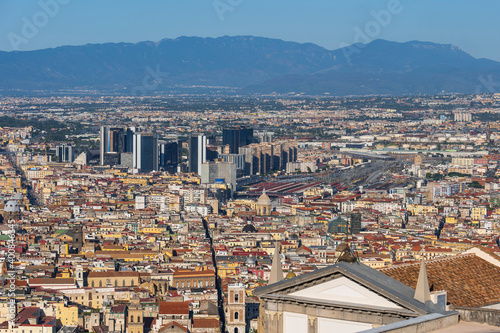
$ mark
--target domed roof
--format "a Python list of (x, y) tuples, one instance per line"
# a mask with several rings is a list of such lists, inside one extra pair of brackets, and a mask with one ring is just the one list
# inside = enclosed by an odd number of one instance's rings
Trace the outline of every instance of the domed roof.
[(87, 210), (86, 215), (87, 218), (95, 218), (96, 216), (96, 214), (93, 208), (91, 208)]
[(248, 265), (252, 266), (250, 265), (254, 265), (256, 264), (256, 260), (255, 259), (251, 254), (247, 259), (245, 263), (248, 267)]
[(259, 197), (258, 202), (259, 205), (271, 205), (271, 201), (270, 199), (266, 194), (266, 192), (264, 188), (262, 195)]
[(257, 232), (257, 230), (252, 224), (248, 224), (243, 227), (242, 232), (247, 233), (251, 233), (249, 232), (253, 233)]
[(20, 212), (20, 208), (18, 202), (13, 200), (10, 200), (6, 202), (4, 208), (4, 212), (14, 213), (16, 212)]
[(288, 272), (285, 278), (288, 279), (290, 279), (296, 277), (296, 275), (293, 271), (289, 271), (291, 272)]

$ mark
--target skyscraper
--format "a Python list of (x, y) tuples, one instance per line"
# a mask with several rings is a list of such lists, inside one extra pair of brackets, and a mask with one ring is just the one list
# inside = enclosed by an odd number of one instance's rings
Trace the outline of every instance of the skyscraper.
[(239, 152), (239, 148), (247, 145), (254, 142), (253, 128), (242, 127), (238, 126), (227, 128), (228, 129), (223, 129), (223, 146), (229, 145), (229, 154), (236, 154)]
[(120, 164), (120, 154), (124, 152), (125, 144), (125, 129), (121, 127), (117, 127), (101, 126), (100, 135), (100, 165), (109, 165)]
[(181, 162), (182, 158), (182, 151), (181, 146), (176, 140), (171, 142), (160, 142), (159, 147), (160, 158), (159, 162), (161, 167), (170, 172), (174, 174), (177, 169), (177, 165)]
[(73, 146), (65, 144), (57, 146), (56, 154), (58, 158), (58, 162), (63, 163), (72, 163), (74, 160), (74, 150)]
[(134, 134), (133, 139), (133, 168), (145, 173), (158, 170), (158, 138), (156, 133), (146, 132), (140, 132)]
[(192, 135), (189, 139), (189, 157), (188, 161), (189, 167), (189, 172), (196, 173), (201, 175), (201, 165), (207, 160), (206, 156), (207, 144), (207, 139), (205, 135), (198, 135), (196, 136)]
[(221, 160), (212, 161), (203, 163), (200, 170), (201, 176), (201, 183), (206, 184), (223, 183), (231, 185), (231, 190), (235, 192), (237, 183), (236, 182), (237, 169), (235, 163), (227, 162)]
[(125, 138), (124, 143), (124, 152), (131, 153), (133, 152), (133, 137), (136, 130), (135, 127), (128, 127), (126, 130)]

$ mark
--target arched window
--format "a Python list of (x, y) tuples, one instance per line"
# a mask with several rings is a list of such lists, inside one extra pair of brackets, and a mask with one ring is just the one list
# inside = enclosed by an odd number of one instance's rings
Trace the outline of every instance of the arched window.
[(94, 285), (94, 281), (92, 281), (92, 285), (93, 289), (95, 286)]
[(239, 301), (239, 297), (238, 293), (234, 293), (234, 301), (237, 302)]
[(237, 320), (238, 320), (239, 316), (239, 314), (240, 313), (236, 312), (234, 314), (234, 319)]
[(235, 328), (234, 331), (234, 333), (238, 333), (238, 328)]
[(134, 322), (134, 318), (132, 315), (130, 318), (130, 322), (133, 323)]
[(99, 287), (102, 287), (102, 281), (100, 279), (99, 283)]

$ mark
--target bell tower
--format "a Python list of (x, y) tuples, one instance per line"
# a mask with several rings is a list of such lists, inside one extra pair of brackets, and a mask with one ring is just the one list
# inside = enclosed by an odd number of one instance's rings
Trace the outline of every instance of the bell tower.
[(230, 284), (228, 287), (228, 299), (226, 315), (227, 325), (227, 329), (228, 333), (244, 333), (246, 324), (245, 321), (245, 285), (241, 283), (237, 283), (235, 284)]
[(84, 277), (83, 266), (80, 264), (79, 263), (76, 267), (75, 272), (75, 279), (79, 288), (83, 288), (84, 286)]
[(139, 298), (133, 298), (130, 305), (128, 308), (127, 325), (127, 333), (143, 333), (144, 330), (143, 311)]

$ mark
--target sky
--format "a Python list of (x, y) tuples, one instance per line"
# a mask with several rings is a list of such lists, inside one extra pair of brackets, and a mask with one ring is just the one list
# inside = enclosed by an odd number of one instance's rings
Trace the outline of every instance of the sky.
[(334, 49), (357, 42), (369, 42), (375, 39), (383, 39), (401, 42), (416, 40), (456, 45), (476, 58), (487, 58), (500, 61), (500, 40), (496, 34), (500, 29), (500, 1), (495, 0), (329, 0), (80, 0), (0, 0), (0, 51), (24, 51), (55, 47), (65, 45), (81, 45), (91, 43), (154, 41), (182, 36), (217, 37), (227, 35), (250, 35), (277, 38), (290, 41), (315, 43), (328, 49)]

